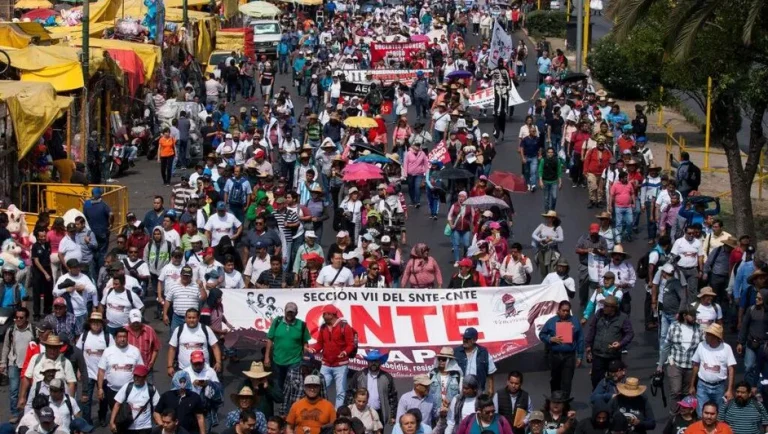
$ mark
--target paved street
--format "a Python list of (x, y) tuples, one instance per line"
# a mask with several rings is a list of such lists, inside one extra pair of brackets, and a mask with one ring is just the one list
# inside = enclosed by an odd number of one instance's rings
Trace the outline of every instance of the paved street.
[[(559, 194), (557, 210), (562, 219), (565, 239), (561, 246), (562, 252), (571, 265), (573, 278), (576, 273), (577, 258), (574, 252), (575, 243), (593, 221), (595, 212), (586, 208), (586, 189), (571, 187), (570, 180), (566, 179)], [(440, 209), (441, 219), (437, 221), (427, 220), (428, 212), (426, 206), (410, 210), (407, 225), (409, 243), (426, 242), (432, 247), (431, 251), (441, 266), (445, 282), (453, 272), (449, 239), (443, 235), (446, 207)], [(633, 291), (633, 323), (636, 335), (626, 360), (629, 366), (629, 375), (639, 377), (646, 386), (657, 357), (656, 332), (646, 333), (641, 322), (645, 285), (639, 284)], [(497, 387), (506, 381), (506, 373), (513, 369), (522, 371), (526, 376), (523, 388), (529, 391), (536, 407), (540, 407), (544, 401), (543, 395), (549, 393), (549, 376), (542, 347), (538, 346), (534, 349), (498, 363), (499, 372), (494, 379)], [(149, 209), (153, 195), (162, 194), (168, 201), (170, 189), (162, 186), (158, 163), (143, 160), (120, 181), (129, 188), (131, 210), (140, 216)], [(534, 254), (530, 246), (531, 234), (541, 220), (544, 199), (538, 190), (535, 194), (521, 193), (514, 196), (513, 200), (516, 211), (514, 231), (514, 240), (526, 246), (525, 255)], [(506, 141), (497, 144), (498, 155), (494, 163), (493, 169), (520, 173), (521, 165), (517, 151), (517, 134), (527, 106), (517, 106), (515, 115), (507, 125)], [(575, 397), (573, 405), (580, 418), (589, 416), (589, 394), (591, 390), (588, 364), (576, 370), (573, 389)], [(227, 396), (234, 391), (239, 381), (240, 371), (247, 368), (254, 359), (250, 355), (237, 364), (226, 364), (223, 381), (227, 386)], [(532, 95), (535, 83), (535, 50), (530, 46), (529, 79), (521, 83), (520, 95)], [(155, 375), (159, 391), (169, 390), (169, 380), (163, 369), (166, 355), (164, 347), (157, 365), (160, 369)], [(661, 399), (650, 397), (657, 420), (659, 432), (666, 421), (666, 410), (662, 408)], [(641, 239), (628, 247), (633, 265), (644, 252), (647, 244)], [(169, 339), (167, 328), (158, 321), (152, 321), (163, 342)], [(7, 401), (3, 398), (0, 411), (0, 420), (8, 420)], [(481, 120), (481, 129), (492, 134), (492, 119)], [(327, 247), (332, 241), (334, 231), (327, 229), (322, 245)], [(402, 393), (411, 388), (410, 382), (398, 379), (398, 388)], [(290, 86), (288, 76), (279, 76), (277, 85)], [(295, 98), (297, 114), (303, 107), (304, 100)], [(225, 407), (220, 410), (222, 415), (233, 407), (227, 397)], [(7, 397), (7, 388), (1, 388), (2, 398)], [(409, 245), (402, 249), (405, 255), (411, 250)], [(539, 282), (537, 269), (534, 274), (534, 283)], [(224, 428), (220, 426), (214, 431), (221, 432)], [(523, 36), (517, 33), (514, 41)], [(422, 194), (422, 199), (426, 205), (426, 197)], [(106, 428), (97, 431), (107, 433)], [(469, 38), (472, 45), (477, 42)]]

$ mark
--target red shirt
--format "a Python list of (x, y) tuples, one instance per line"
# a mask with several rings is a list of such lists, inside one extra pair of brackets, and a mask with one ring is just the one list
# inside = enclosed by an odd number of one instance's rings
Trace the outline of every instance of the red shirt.
[(639, 192), (641, 186), (643, 182), (644, 181), (643, 176), (639, 171), (634, 171), (636, 172), (628, 172), (628, 180), (630, 184), (632, 184), (635, 189), (636, 192)]
[(634, 206), (634, 202), (632, 200), (632, 195), (634, 188), (631, 183), (624, 184), (620, 181), (612, 184), (610, 191), (611, 198), (613, 199), (613, 204), (617, 207), (624, 208)]
[(584, 157), (583, 168), (584, 173), (589, 173), (597, 176), (601, 176), (603, 171), (608, 167), (612, 155), (609, 150), (605, 149), (601, 151), (597, 148), (591, 148)]
[(332, 326), (323, 325), (318, 329), (315, 344), (310, 347), (317, 353), (322, 352), (322, 364), (326, 366), (333, 367), (343, 366), (349, 364), (349, 359), (346, 357), (339, 357), (343, 351), (348, 355), (354, 350), (354, 336), (352, 327), (348, 324), (341, 325), (343, 320), (339, 320)]
[(152, 353), (160, 350), (160, 342), (156, 333), (153, 328), (146, 324), (142, 324), (142, 330), (137, 333), (130, 326), (126, 327), (128, 331), (128, 343), (139, 349), (144, 364), (149, 367)]
[(632, 137), (628, 137), (620, 136), (618, 140), (617, 141), (617, 145), (619, 148), (621, 153), (622, 153), (626, 150), (631, 150), (632, 146), (634, 145), (634, 141)]

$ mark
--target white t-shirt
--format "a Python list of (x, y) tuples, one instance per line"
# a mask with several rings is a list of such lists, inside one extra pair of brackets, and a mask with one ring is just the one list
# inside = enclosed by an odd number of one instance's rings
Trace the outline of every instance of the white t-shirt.
[[(520, 127), (518, 138), (523, 139), (530, 136), (530, 127), (525, 124)], [(535, 125), (530, 126), (536, 130), (536, 136), (539, 137), (539, 134), (538, 127)]]
[(241, 273), (234, 269), (232, 273), (226, 273), (225, 271), (224, 278), (224, 288), (229, 289), (240, 289), (245, 288), (244, 280)]
[(215, 260), (210, 265), (203, 262), (198, 265), (195, 272), (194, 278), (194, 282), (201, 281), (205, 283), (206, 280), (205, 275), (210, 272), (216, 270), (223, 270), (223, 264)]
[(123, 386), (133, 380), (133, 371), (136, 366), (143, 364), (143, 360), (139, 351), (135, 346), (129, 344), (124, 348), (119, 348), (115, 344), (105, 349), (99, 362), (98, 367), (105, 371), (105, 378), (109, 386), (113, 391), (117, 391)]
[[(172, 244), (172, 250), (181, 246), (181, 238), (179, 234), (176, 230), (172, 229), (167, 231), (164, 230), (164, 239)], [(147, 273), (148, 275), (148, 268)]]
[(75, 277), (68, 273), (60, 276), (54, 285), (53, 294), (56, 298), (68, 292), (66, 288), (59, 289), (59, 285), (63, 282), (68, 279), (84, 286), (86, 288), (81, 292), (73, 289), (70, 293), (70, 298), (73, 310), (73, 314), (77, 317), (79, 317), (87, 314), (87, 302), (91, 301), (94, 305), (98, 305), (98, 297), (95, 285), (88, 276), (82, 273)]
[[(42, 346), (40, 349), (42, 352), (36, 355), (32, 356), (27, 366), (24, 376), (32, 381), (32, 387), (34, 387), (34, 383), (43, 381), (43, 375), (41, 371), (45, 355), (45, 350)], [(60, 356), (54, 361), (57, 371), (54, 377), (65, 381), (65, 383), (74, 383), (78, 381), (70, 361), (62, 356)]]
[[(71, 420), (76, 414), (80, 412), (80, 408), (77, 402), (77, 400), (64, 394), (63, 398), (58, 404), (51, 400), (49, 402), (49, 407), (53, 410), (55, 418), (54, 421), (59, 427), (59, 428), (69, 433)], [(70, 414), (69, 406), (66, 404), (68, 399), (73, 411)]]
[(347, 267), (342, 267), (340, 272), (331, 265), (326, 265), (321, 270), (317, 278), (317, 284), (325, 286), (352, 286), (354, 283), (354, 277), (351, 271)]
[(447, 111), (443, 113), (436, 112), (432, 115), (432, 119), (435, 121), (434, 128), (436, 131), (445, 132), (447, 128), (450, 121), (450, 115)]
[[(191, 365), (190, 361), (191, 353), (197, 350), (202, 351), (206, 358), (206, 362), (210, 363), (208, 351), (208, 346), (212, 346), (216, 344), (218, 340), (213, 331), (210, 327), (199, 324), (192, 330), (184, 323), (180, 336), (178, 330), (173, 331), (169, 344), (177, 349), (178, 353), (178, 360), (179, 368), (183, 369)], [(206, 334), (201, 327), (206, 327), (208, 339), (206, 345)]]
[(699, 239), (695, 239), (691, 242), (689, 242), (683, 237), (675, 241), (671, 250), (671, 254), (680, 256), (677, 265), (682, 268), (690, 268), (698, 266), (698, 256), (705, 256), (702, 247), (702, 243)]
[[(696, 321), (700, 324), (705, 327), (713, 323), (718, 320), (722, 320), (722, 310), (720, 306), (715, 303), (712, 303), (708, 306), (700, 303), (697, 309)], [(697, 303), (693, 303), (694, 306)]]
[[(98, 335), (87, 329), (78, 339), (75, 345), (82, 350), (87, 367), (89, 379), (96, 380), (97, 378), (99, 366), (98, 366), (104, 352), (108, 346), (105, 338), (106, 334), (104, 330)], [(110, 339), (110, 343), (112, 343), (114, 339)], [(82, 341), (85, 337), (85, 342)]]
[[(134, 418), (134, 422), (129, 428), (129, 430), (143, 430), (152, 428), (152, 406), (156, 407), (159, 403), (160, 395), (155, 388), (152, 398), (152, 405), (146, 405), (145, 409), (141, 411), (150, 398), (148, 386), (146, 382), (142, 388), (134, 384), (128, 397), (127, 402), (131, 405)], [(128, 383), (119, 390), (115, 396), (115, 401), (121, 404), (126, 402), (126, 394)]]
[(692, 362), (701, 364), (698, 373), (698, 378), (709, 383), (716, 383), (728, 379), (728, 367), (737, 365), (731, 346), (722, 342), (718, 347), (713, 348), (708, 345), (706, 341), (699, 342), (699, 344), (692, 358)]
[(164, 266), (159, 275), (158, 280), (166, 286), (174, 282), (178, 283), (180, 280), (180, 272), (184, 265), (182, 264), (177, 266), (172, 263), (168, 263), (168, 264)]
[(687, 352), (693, 344), (694, 332), (695, 332), (693, 327), (683, 322), (680, 327), (681, 331), (681, 340), (680, 344), (685, 351)]
[(64, 262), (65, 262), (71, 259), (75, 259), (82, 263), (82, 252), (79, 245), (74, 241), (67, 235), (62, 239), (59, 245), (59, 253), (64, 255)]
[[(105, 316), (109, 327), (116, 328), (128, 325), (129, 321), (128, 315), (131, 309), (142, 309), (144, 306), (139, 296), (135, 293), (131, 294), (131, 299), (129, 299), (127, 289), (119, 293), (113, 289), (106, 291), (102, 299), (101, 303), (105, 308)], [(126, 286), (127, 284), (127, 276), (126, 277)], [(130, 302), (132, 298), (133, 303)]]
[(205, 230), (211, 232), (211, 246), (213, 247), (217, 246), (223, 236), (227, 235), (231, 238), (242, 224), (233, 214), (229, 213), (222, 217), (217, 213), (210, 216), (208, 221), (205, 226)]
[(266, 254), (265, 258), (262, 261), (258, 256), (254, 255), (247, 261), (244, 273), (245, 276), (248, 276), (251, 283), (255, 283), (258, 279), (261, 273), (265, 271), (270, 269), (270, 263), (271, 259), (269, 254)]
[[(128, 273), (128, 269), (136, 266), (140, 262), (144, 262), (136, 268), (136, 270), (139, 276), (150, 276), (149, 268), (147, 263), (141, 259), (137, 259), (137, 261), (133, 262), (130, 259), (126, 258), (123, 265), (124, 265), (126, 269), (126, 273)], [(180, 237), (179, 240), (180, 243)]]
[(196, 386), (195, 382), (199, 380), (204, 380), (210, 383), (212, 382), (216, 383), (220, 382), (214, 369), (212, 369), (207, 363), (200, 373), (195, 372), (192, 366), (189, 366), (183, 369), (183, 370), (189, 374), (190, 380), (192, 386), (192, 390), (197, 394), (201, 394), (202, 388)]

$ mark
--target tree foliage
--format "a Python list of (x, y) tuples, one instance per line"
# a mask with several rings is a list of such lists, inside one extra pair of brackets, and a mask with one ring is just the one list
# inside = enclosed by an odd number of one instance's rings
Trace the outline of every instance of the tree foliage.
[(551, 37), (564, 38), (566, 35), (566, 13), (560, 11), (541, 10), (531, 12), (526, 15), (526, 28), (533, 36), (540, 37)]

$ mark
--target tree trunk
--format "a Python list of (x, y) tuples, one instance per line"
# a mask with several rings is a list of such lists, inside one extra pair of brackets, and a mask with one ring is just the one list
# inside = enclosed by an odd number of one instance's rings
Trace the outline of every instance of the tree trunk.
[(728, 96), (724, 96), (713, 101), (713, 134), (724, 150), (728, 165), (734, 218), (735, 222), (734, 236), (749, 235), (755, 240), (755, 228), (751, 195), (751, 189), (755, 174), (758, 168), (761, 154), (766, 141), (762, 131), (762, 117), (767, 107), (766, 103), (755, 106), (750, 121), (750, 141), (748, 149), (746, 163), (742, 162), (741, 150), (737, 138), (737, 134), (741, 126), (741, 117), (738, 109), (732, 109), (739, 106), (736, 101)]

